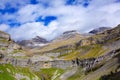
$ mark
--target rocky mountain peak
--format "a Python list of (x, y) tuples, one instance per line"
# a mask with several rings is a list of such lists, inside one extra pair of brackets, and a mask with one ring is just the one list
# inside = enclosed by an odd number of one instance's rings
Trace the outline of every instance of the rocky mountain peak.
[(29, 40), (25, 40), (19, 41), (17, 43), (22, 46), (31, 48), (36, 47), (40, 47), (45, 45), (49, 42), (47, 40), (39, 36), (37, 36)]
[(95, 29), (94, 29), (89, 32), (89, 33), (94, 34), (100, 33), (105, 31), (111, 29), (110, 27), (100, 27)]
[(45, 39), (40, 37), (41, 36), (37, 36), (34, 38), (32, 38), (32, 41), (40, 43), (47, 43), (49, 42)]
[(75, 30), (70, 30), (72, 31), (67, 31), (63, 32), (63, 34), (59, 36), (55, 39), (52, 41), (57, 41), (64, 40), (68, 39), (73, 38), (78, 35), (81, 36), (82, 36), (79, 32)]
[(72, 31), (66, 31), (62, 33), (64, 34), (74, 34), (79, 32), (76, 30), (70, 30)]

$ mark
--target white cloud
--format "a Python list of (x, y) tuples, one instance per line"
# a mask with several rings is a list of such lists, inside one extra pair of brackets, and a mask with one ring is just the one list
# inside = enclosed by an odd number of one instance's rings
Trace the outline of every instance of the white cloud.
[(38, 15), (37, 16), (37, 11), (38, 5), (26, 5), (26, 6), (21, 8), (18, 12), (18, 16), (16, 16), (17, 19), (20, 23), (24, 23), (34, 21), (35, 19)]
[(5, 24), (0, 24), (0, 30), (5, 31), (9, 30), (10, 28), (10, 26)]
[(8, 8), (8, 6), (11, 7), (9, 6), (19, 8), (22, 6), (27, 5), (25, 4), (30, 3), (30, 0), (0, 0), (0, 8), (4, 9), (6, 6), (6, 4)]
[(10, 32), (9, 33), (13, 36), (11, 37), (16, 40), (29, 39), (34, 37), (38, 35), (44, 38), (51, 38), (50, 35), (55, 36), (51, 34), (53, 34), (53, 33), (57, 27), (56, 28), (56, 24), (57, 23), (53, 22), (47, 27), (45, 27), (42, 23), (38, 22), (35, 22), (31, 23), (27, 23), (19, 27), (10, 28), (12, 29), (8, 31)]

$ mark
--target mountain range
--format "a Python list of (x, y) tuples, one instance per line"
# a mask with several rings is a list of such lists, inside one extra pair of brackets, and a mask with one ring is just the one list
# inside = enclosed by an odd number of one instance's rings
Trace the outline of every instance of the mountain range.
[(47, 40), (38, 36), (29, 40), (24, 40), (16, 42), (10, 38), (10, 35), (2, 31), (0, 31), (0, 80), (120, 80), (120, 25), (119, 25), (114, 28), (109, 28), (103, 27), (96, 29), (94, 29), (85, 35), (75, 30), (65, 32), (51, 41), (47, 41)]
[(80, 32), (75, 30), (67, 31), (62, 34), (51, 41), (47, 41), (47, 40), (39, 36), (37, 36), (29, 40), (27, 40), (17, 41), (18, 44), (25, 47), (32, 48), (37, 47), (41, 47), (46, 45), (50, 42), (62, 41), (70, 39), (76, 36), (79, 38), (90, 36), (91, 34), (95, 34), (108, 30), (112, 28), (108, 27), (99, 27), (101, 28), (97, 28), (92, 30), (88, 33), (84, 34), (80, 34)]

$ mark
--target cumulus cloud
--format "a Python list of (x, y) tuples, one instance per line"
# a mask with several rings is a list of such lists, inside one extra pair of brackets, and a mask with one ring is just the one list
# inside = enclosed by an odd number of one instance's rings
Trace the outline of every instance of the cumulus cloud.
[(28, 3), (30, 3), (30, 0), (0, 0), (0, 8), (3, 9), (6, 7), (12, 7), (19, 8), (27, 4)]
[(38, 6), (39, 5), (27, 5), (23, 7), (18, 11), (18, 16), (16, 16), (17, 20), (21, 23), (24, 23), (34, 21), (36, 17), (38, 17), (37, 13), (38, 14), (37, 12)]
[(53, 33), (57, 27), (56, 26), (55, 22), (53, 22), (47, 27), (45, 27), (42, 23), (38, 22), (31, 22), (33, 23), (28, 23), (24, 24), (19, 27), (16, 27), (12, 28), (8, 31), (12, 36), (13, 39), (18, 40), (25, 39), (29, 39), (34, 37), (38, 35), (42, 37), (51, 39), (54, 35), (53, 34)]
[[(120, 23), (120, 15), (119, 17), (120, 11), (120, 2), (117, 1), (119, 0), (76, 0), (67, 4), (66, 5), (66, 1), (71, 1), (69, 0), (35, 0), (39, 3), (37, 4), (26, 4), (30, 2), (27, 0), (23, 2), (25, 2), (26, 3), (21, 3), (21, 5), (25, 5), (18, 8), (20, 9), (14, 14), (8, 15), (10, 14), (4, 14), (4, 17), (2, 17), (2, 20), (11, 19), (11, 18), (15, 20), (21, 24), (20, 26), (17, 26), (9, 28), (9, 32), (8, 29), (7, 32), (11, 34), (13, 39), (17, 40), (28, 39), (29, 39), (38, 35), (39, 36), (46, 38), (49, 40), (50, 40), (59, 35), (65, 31), (72, 30), (78, 30), (82, 33), (88, 32), (91, 29), (103, 26), (111, 27), (115, 26)], [(44, 21), (42, 21), (36, 22), (36, 18), (37, 19), (40, 17), (44, 19), (44, 18), (48, 16), (53, 16), (57, 17), (57, 19), (51, 22), (46, 26), (45, 24), (44, 26)], [(83, 4), (87, 3), (87, 6)], [(6, 30), (1, 27), (0, 28), (1, 29)], [(15, 6), (15, 1), (14, 4)], [(1, 3), (0, 5), (1, 7)], [(86, 1), (88, 2), (85, 2)]]
[(6, 24), (0, 24), (0, 30), (5, 31), (9, 30), (10, 28), (10, 26)]

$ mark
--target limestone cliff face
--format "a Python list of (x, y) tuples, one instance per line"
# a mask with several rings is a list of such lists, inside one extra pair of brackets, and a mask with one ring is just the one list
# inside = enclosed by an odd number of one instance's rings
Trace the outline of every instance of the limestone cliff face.
[(9, 39), (10, 41), (10, 35), (4, 32), (0, 31), (0, 39), (4, 39), (8, 41)]
[(8, 46), (10, 39), (10, 35), (4, 32), (0, 31), (0, 44), (1, 48), (3, 46)]
[(82, 46), (94, 44), (97, 42), (93, 39), (95, 38), (89, 37), (91, 38), (84, 39), (80, 41), (80, 45)]
[(78, 45), (82, 46), (94, 44), (105, 44), (107, 42), (111, 42), (117, 40), (119, 40), (120, 34), (120, 25), (118, 25), (118, 26), (112, 29), (107, 30), (103, 32), (90, 37), (85, 39), (80, 40), (77, 44)]
[[(88, 72), (90, 70), (95, 69), (93, 68), (98, 68), (106, 63), (108, 63), (106, 62), (113, 58), (117, 55), (119, 54), (120, 50), (120, 48), (119, 48), (115, 50), (113, 50), (102, 56), (100, 56), (96, 58), (90, 58), (81, 60), (77, 59), (76, 61), (78, 66), (79, 66), (83, 67), (83, 71)], [(120, 64), (119, 63), (119, 65), (120, 65)]]
[(15, 49), (16, 51), (21, 49), (21, 47), (12, 40), (11, 41), (10, 35), (4, 32), (0, 31), (0, 53), (2, 56), (3, 54), (5, 58), (6, 57), (10, 55), (9, 54), (15, 53)]

